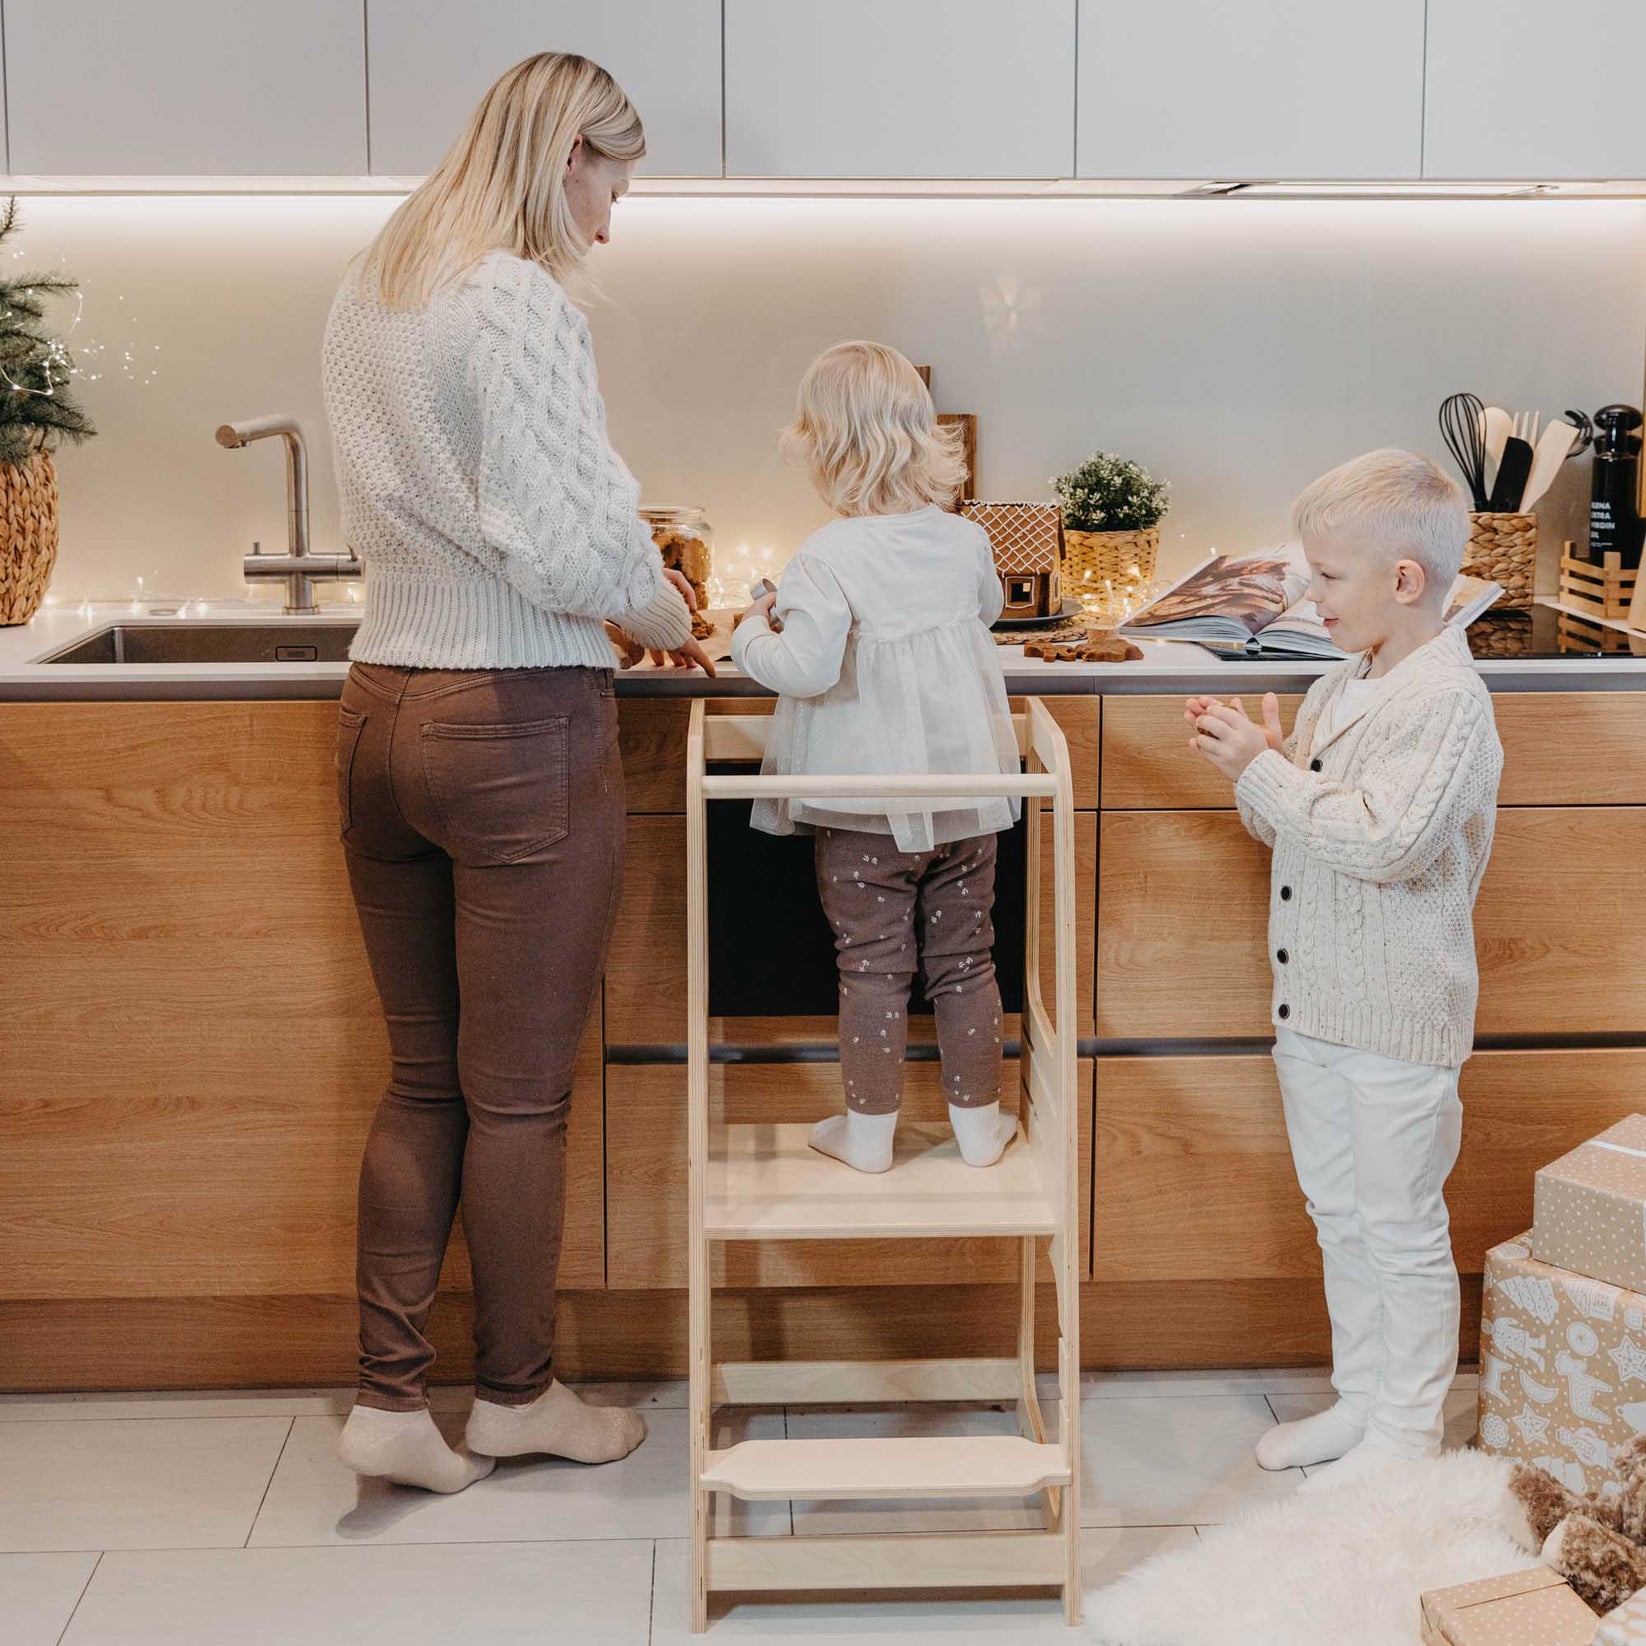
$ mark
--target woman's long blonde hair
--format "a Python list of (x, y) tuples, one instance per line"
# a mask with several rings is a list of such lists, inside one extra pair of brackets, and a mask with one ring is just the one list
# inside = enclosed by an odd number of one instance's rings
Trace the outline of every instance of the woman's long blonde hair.
[(566, 169), (574, 142), (580, 135), (591, 150), (614, 161), (635, 162), (645, 153), (644, 131), (636, 109), (607, 70), (579, 55), (547, 52), (526, 59), (504, 73), (485, 94), (440, 164), (401, 204), (363, 255), (360, 274), (365, 290), (390, 308), (423, 308), (434, 293), (491, 252), (500, 250), (536, 262), (562, 282), (575, 271), (590, 249), (576, 225), (565, 196)]
[(966, 472), (958, 430), (938, 425), (930, 393), (913, 365), (899, 351), (878, 342), (855, 340), (834, 345), (815, 360), (800, 383), (796, 419), (781, 435), (785, 456), (808, 467), (817, 491), (837, 514), (854, 516), (911, 512), (932, 503), (950, 504)]

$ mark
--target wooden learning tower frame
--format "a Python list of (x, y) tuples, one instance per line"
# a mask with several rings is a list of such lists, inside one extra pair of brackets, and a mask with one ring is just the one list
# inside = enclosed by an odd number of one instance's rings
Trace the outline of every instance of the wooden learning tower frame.
[[(947, 1126), (902, 1126), (896, 1166), (884, 1175), (860, 1174), (809, 1149), (806, 1125), (726, 1124), (710, 1103), (706, 801), (729, 798), (862, 796), (864, 776), (709, 775), (707, 763), (758, 761), (764, 752), (768, 716), (709, 716), (701, 700), (692, 705), (687, 747), (689, 1302), (692, 1628), (706, 1629), (709, 1593), (886, 1588), (1059, 1586), (1070, 1625), (1079, 1619), (1078, 1272), (1074, 851), (1074, 813), (1068, 749), (1060, 728), (1033, 698), (1013, 722), (1026, 765), (1022, 774), (874, 776), (866, 785), (877, 798), (1022, 795), (1027, 816), (1026, 931), (1019, 1130), (1000, 1162), (982, 1171), (964, 1165)], [(713, 1247), (723, 1241), (974, 1238), (1003, 1236), (1020, 1243), (1020, 1310), (1015, 1357), (843, 1362), (715, 1362), (711, 1352)], [(745, 1499), (908, 1499), (1040, 1496), (1041, 1529), (959, 1533), (762, 1537), (712, 1535), (713, 1493)], [(1016, 1402), (1020, 1434), (913, 1438), (751, 1440), (717, 1450), (711, 1445), (714, 1406), (909, 1402)], [(1039, 1241), (1048, 1241), (1058, 1320), (1056, 1438), (1049, 1442), (1035, 1384), (1035, 1282)], [(1050, 857), (1055, 1028), (1042, 996), (1042, 879)], [(1042, 847), (1042, 820), (1050, 800), (1052, 849)]]

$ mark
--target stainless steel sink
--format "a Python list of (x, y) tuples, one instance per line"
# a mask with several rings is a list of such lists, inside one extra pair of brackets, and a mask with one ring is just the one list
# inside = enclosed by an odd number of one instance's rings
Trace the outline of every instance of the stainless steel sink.
[(344, 662), (358, 625), (351, 623), (292, 623), (272, 624), (147, 623), (116, 624), (97, 631), (39, 660), (46, 664), (150, 665), (155, 664), (238, 663), (258, 664)]

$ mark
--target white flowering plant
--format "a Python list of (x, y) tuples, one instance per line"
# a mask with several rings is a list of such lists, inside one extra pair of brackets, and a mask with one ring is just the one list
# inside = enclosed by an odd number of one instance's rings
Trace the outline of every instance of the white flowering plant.
[(1142, 531), (1157, 525), (1168, 509), (1169, 482), (1155, 480), (1141, 464), (1109, 452), (1098, 452), (1072, 471), (1051, 480), (1061, 502), (1065, 528), (1080, 531)]

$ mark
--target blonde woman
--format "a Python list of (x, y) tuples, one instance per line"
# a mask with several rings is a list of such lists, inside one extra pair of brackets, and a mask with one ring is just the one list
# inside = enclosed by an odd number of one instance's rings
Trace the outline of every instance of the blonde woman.
[[(756, 603), (734, 630), (733, 657), (739, 667), (779, 694), (763, 769), (775, 773), (970, 773), (1019, 770), (998, 652), (988, 631), (1004, 600), (989, 541), (980, 527), (945, 511), (963, 470), (957, 453), (936, 426), (931, 398), (914, 367), (898, 351), (874, 342), (847, 342), (825, 351), (801, 381), (798, 414), (784, 441), (838, 517), (806, 540), (785, 569), (779, 588)], [(812, 1146), (862, 1172), (890, 1167), (902, 1085), (908, 1001), (917, 962), (934, 1009), (950, 1117), (965, 1161), (981, 1168), (997, 1161), (1015, 1125), (1000, 1113), (1000, 999), (991, 955), (996, 833), (1012, 826), (1020, 803), (1004, 797), (957, 798), (924, 807), (872, 798), (755, 803), (753, 826), (777, 834), (814, 830), (821, 902), (835, 932), (839, 966), (839, 1040), (847, 1109), (812, 1128)]]
[[(456, 1492), (489, 1472), (496, 1457), (542, 1452), (595, 1463), (624, 1456), (645, 1437), (638, 1413), (586, 1407), (552, 1375), (555, 1286), (565, 1194), (565, 1138), (575, 1053), (599, 978), (620, 881), (625, 814), (607, 621), (635, 643), (709, 666), (690, 638), (689, 585), (666, 574), (637, 512), (637, 485), (608, 443), (587, 325), (565, 290), (589, 249), (608, 240), (611, 212), (645, 146), (640, 117), (608, 73), (581, 57), (548, 53), (516, 65), (489, 90), (440, 166), (398, 209), (343, 283), (325, 331), (324, 378), (348, 538), (366, 563), (366, 604), (342, 701), (338, 753), (342, 838), (369, 959), (387, 1023), (393, 1068), (364, 1152), (359, 1199), (360, 1382), (339, 1450), (351, 1469), (439, 1492)], [(473, 1270), (477, 1391), (462, 1449), (449, 1447), (428, 1412), (424, 1379), (435, 1356), (424, 1327), (460, 1202)]]

